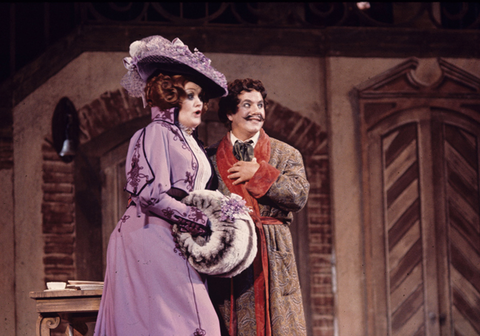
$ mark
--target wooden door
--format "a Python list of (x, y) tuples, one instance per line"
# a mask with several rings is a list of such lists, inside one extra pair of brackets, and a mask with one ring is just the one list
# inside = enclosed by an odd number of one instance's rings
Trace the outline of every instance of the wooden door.
[[(362, 122), (365, 208), (365, 250), (368, 335), (423, 335), (428, 336), (447, 335), (480, 336), (480, 257), (479, 162), (480, 110), (479, 97), (480, 80), (474, 79), (445, 63), (444, 77), (435, 87), (425, 88), (414, 82), (409, 74), (409, 67), (415, 67), (415, 61), (405, 63), (368, 83), (358, 92)], [(470, 92), (465, 92), (465, 86), (458, 86), (459, 79), (468, 84)], [(446, 71), (456, 70), (453, 75)]]
[(435, 224), (438, 228), (437, 239), (439, 247), (439, 271), (443, 276), (439, 278), (440, 290), (440, 318), (444, 323), (442, 335), (480, 335), (480, 204), (479, 199), (480, 171), (479, 167), (480, 129), (479, 124), (470, 120), (437, 108), (435, 112), (436, 117), (432, 138), (438, 145), (435, 157), (434, 179), (436, 186), (437, 219)]
[(372, 280), (371, 287), (376, 311), (382, 314), (375, 314), (374, 328), (377, 335), (439, 335), (439, 325), (434, 321), (438, 315), (437, 286), (437, 272), (436, 267), (432, 172), (430, 129), (430, 123), (423, 108), (418, 108), (397, 116), (379, 125), (369, 134), (370, 138), (370, 187), (372, 204), (379, 205), (371, 209), (371, 244), (372, 258), (370, 262)]
[(128, 198), (128, 194), (124, 190), (126, 182), (125, 163), (129, 141), (126, 141), (105, 154), (101, 159), (102, 183), (102, 229), (103, 269), (105, 272), (106, 262), (106, 254), (109, 238), (118, 221), (123, 215), (126, 209)]

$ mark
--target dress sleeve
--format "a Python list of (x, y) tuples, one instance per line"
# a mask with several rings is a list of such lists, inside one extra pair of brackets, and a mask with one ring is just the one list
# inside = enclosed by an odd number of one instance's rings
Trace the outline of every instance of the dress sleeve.
[(169, 153), (169, 146), (168, 129), (160, 124), (152, 124), (137, 132), (131, 139), (126, 161), (126, 170), (127, 182), (125, 190), (132, 195), (132, 200), (137, 207), (137, 214), (144, 213), (158, 216), (171, 223), (177, 223), (184, 225), (195, 223), (203, 226), (207, 224), (208, 220), (207, 216), (200, 210), (196, 207), (188, 206), (169, 195), (168, 191), (172, 188), (170, 178), (172, 170), (185, 169), (181, 163), (176, 163), (171, 161)]
[(260, 167), (252, 179), (246, 183), (246, 188), (253, 197), (257, 198), (266, 197), (280, 208), (287, 211), (291, 211), (295, 212), (301, 210), (307, 202), (310, 185), (306, 178), (302, 156), (298, 150), (291, 148), (291, 150), (282, 152), (284, 156), (279, 165), (278, 169), (264, 161), (260, 162)]

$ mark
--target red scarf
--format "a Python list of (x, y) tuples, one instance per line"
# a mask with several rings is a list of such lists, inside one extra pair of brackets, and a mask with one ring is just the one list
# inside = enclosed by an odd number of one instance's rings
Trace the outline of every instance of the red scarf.
[[(254, 271), (255, 314), (256, 316), (257, 336), (271, 336), (271, 329), (269, 303), (268, 272), (268, 262), (267, 247), (263, 224), (281, 224), (279, 220), (269, 217), (261, 217), (257, 200), (248, 192), (245, 183), (233, 185), (233, 180), (228, 178), (229, 173), (226, 171), (239, 161), (233, 156), (233, 148), (230, 138), (230, 132), (222, 139), (217, 150), (217, 166), (221, 177), (230, 192), (242, 196), (246, 201), (246, 205), (253, 209), (251, 215), (256, 225), (259, 240), (258, 253), (253, 263)], [(270, 157), (270, 139), (266, 133), (261, 128), (261, 133), (257, 143), (254, 149), (254, 155), (260, 165), (264, 161), (268, 164)], [(237, 335), (237, 321), (235, 311), (233, 292), (233, 278), (232, 280), (231, 298), (230, 333), (231, 336)]]

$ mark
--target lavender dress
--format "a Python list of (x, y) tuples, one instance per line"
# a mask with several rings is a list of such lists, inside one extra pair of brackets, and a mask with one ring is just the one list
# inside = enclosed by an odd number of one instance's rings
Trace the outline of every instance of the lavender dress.
[(169, 195), (172, 187), (187, 192), (205, 188), (212, 172), (205, 155), (193, 138), (174, 124), (174, 109), (162, 111), (157, 108), (152, 108), (153, 121), (145, 128), (137, 132), (131, 139), (126, 162), (127, 178), (127, 189), (132, 195), (133, 202), (128, 208), (111, 235), (107, 252), (107, 265), (104, 289), (95, 329), (94, 336), (182, 336), (197, 335), (220, 336), (219, 321), (208, 295), (204, 280), (177, 251), (171, 233), (171, 223), (186, 218), (200, 224), (206, 224), (208, 218), (196, 208), (185, 205)]

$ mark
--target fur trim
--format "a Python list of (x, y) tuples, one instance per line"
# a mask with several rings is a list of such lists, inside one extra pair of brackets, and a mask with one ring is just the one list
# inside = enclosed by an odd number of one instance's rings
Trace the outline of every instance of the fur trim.
[(221, 221), (222, 213), (221, 206), (226, 197), (218, 191), (204, 190), (199, 190), (191, 193), (181, 201), (188, 205), (197, 207), (205, 213), (211, 222), (211, 234), (205, 237), (201, 236), (193, 237), (189, 232), (180, 232), (178, 225), (174, 224), (172, 227), (173, 234), (177, 242), (179, 249), (189, 262), (198, 272), (219, 277), (232, 277), (238, 275), (252, 264), (257, 252), (257, 239), (255, 229), (255, 224), (248, 213), (242, 214), (236, 214), (233, 221)]

